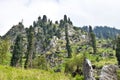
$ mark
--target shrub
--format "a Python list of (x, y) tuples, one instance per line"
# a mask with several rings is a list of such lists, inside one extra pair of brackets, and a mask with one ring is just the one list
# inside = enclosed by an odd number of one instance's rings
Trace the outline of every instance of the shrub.
[(84, 76), (76, 75), (75, 80), (84, 80)]
[(78, 55), (78, 56), (72, 58), (65, 63), (65, 73), (70, 73), (71, 75), (74, 71), (75, 73), (78, 68), (80, 72), (81, 70), (82, 72), (81, 68), (82, 69), (83, 60), (83, 56), (82, 55)]
[(117, 76), (118, 80), (120, 80), (120, 69), (118, 70), (117, 71)]
[(48, 65), (46, 59), (44, 55), (43, 55), (36, 57), (33, 61), (33, 68), (38, 68), (44, 70), (48, 70)]
[(8, 52), (9, 53), (10, 44), (8, 39), (4, 39), (6, 40), (0, 40), (0, 64), (6, 64), (6, 61), (9, 61), (7, 59), (9, 56)]

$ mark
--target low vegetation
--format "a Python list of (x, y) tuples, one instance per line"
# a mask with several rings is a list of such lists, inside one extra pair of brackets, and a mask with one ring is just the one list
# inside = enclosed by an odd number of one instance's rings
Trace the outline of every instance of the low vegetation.
[(48, 71), (37, 69), (27, 69), (27, 70), (20, 68), (15, 68), (7, 66), (4, 66), (0, 65), (0, 80), (70, 80), (69, 76), (68, 76), (63, 73), (55, 73), (52, 71)]

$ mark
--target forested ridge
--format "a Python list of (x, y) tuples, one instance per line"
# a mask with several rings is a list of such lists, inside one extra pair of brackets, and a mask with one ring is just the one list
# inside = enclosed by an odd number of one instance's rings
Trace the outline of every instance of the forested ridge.
[[(105, 26), (95, 26), (93, 30), (97, 38), (111, 39), (113, 39), (117, 37), (120, 33), (120, 30), (113, 27)], [(88, 26), (83, 26), (82, 28), (83, 30), (88, 32)]]

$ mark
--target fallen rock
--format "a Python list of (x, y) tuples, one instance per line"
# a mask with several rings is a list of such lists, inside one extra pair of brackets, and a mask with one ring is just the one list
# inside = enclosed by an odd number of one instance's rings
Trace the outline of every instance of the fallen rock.
[(116, 71), (118, 68), (118, 66), (114, 65), (107, 65), (103, 67), (101, 71), (100, 79), (98, 80), (119, 80), (117, 79), (117, 75)]

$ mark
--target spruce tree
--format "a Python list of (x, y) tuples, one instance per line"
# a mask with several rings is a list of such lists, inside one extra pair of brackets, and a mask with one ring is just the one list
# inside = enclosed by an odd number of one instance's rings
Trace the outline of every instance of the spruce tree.
[(95, 35), (93, 31), (91, 26), (89, 26), (89, 34), (90, 44), (93, 48), (93, 53), (96, 54), (96, 49), (97, 51), (96, 44), (96, 40)]
[(45, 15), (44, 14), (42, 19), (43, 23), (47, 22), (47, 16)]
[(27, 54), (25, 63), (24, 67), (27, 68), (29, 67), (32, 68), (32, 64), (34, 52), (34, 35), (32, 26), (31, 25), (28, 31), (28, 41)]
[(93, 50), (95, 55), (96, 54), (96, 50), (97, 50), (96, 46), (96, 42), (95, 35), (92, 31), (91, 36), (92, 40), (92, 44)]
[(22, 40), (22, 36), (20, 35), (18, 35), (16, 39), (14, 47), (12, 56), (11, 60), (11, 64), (10, 65), (15, 67), (19, 67), (22, 66), (22, 59), (23, 51)]
[(64, 15), (64, 22), (67, 23), (67, 15)]
[(117, 39), (116, 50), (116, 55), (118, 63), (119, 66), (120, 64), (120, 37), (119, 35)]
[(70, 24), (66, 23), (65, 26), (65, 35), (66, 43), (66, 47), (68, 55), (68, 58), (71, 58), (72, 56), (71, 52), (72, 52), (69, 40), (68, 31), (68, 25)]
[(71, 22), (70, 18), (68, 18), (68, 23), (71, 25), (73, 25), (72, 20)]

